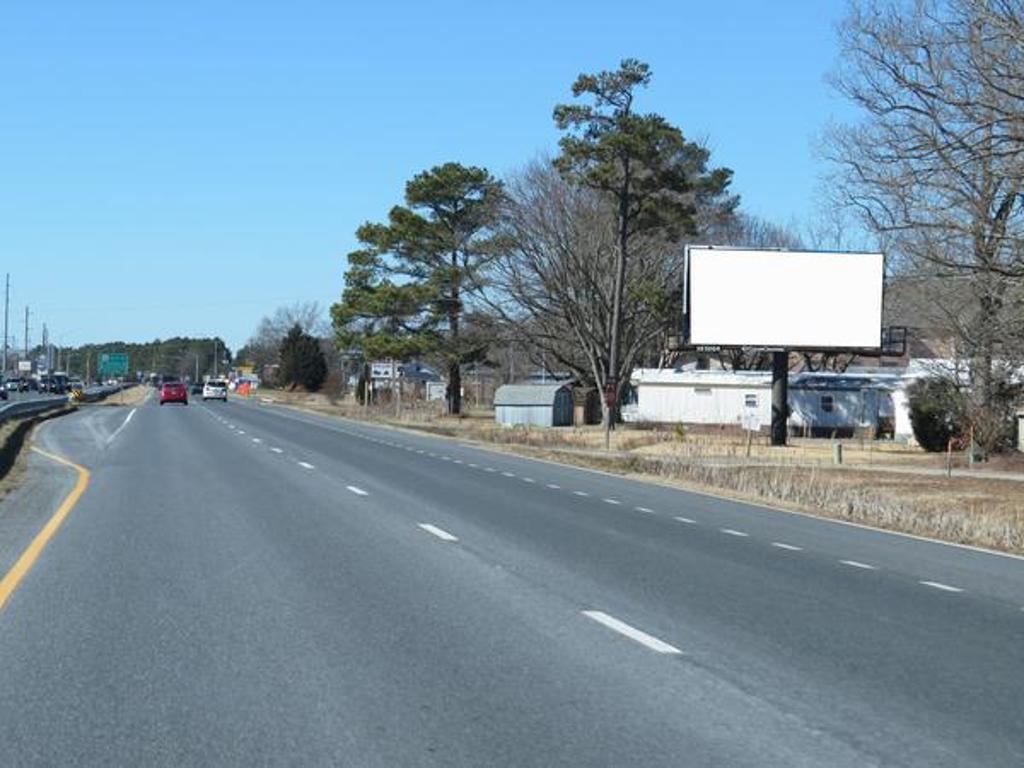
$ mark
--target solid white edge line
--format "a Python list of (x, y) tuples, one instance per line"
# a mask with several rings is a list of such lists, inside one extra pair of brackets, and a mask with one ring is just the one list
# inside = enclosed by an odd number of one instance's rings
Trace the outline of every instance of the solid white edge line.
[(458, 538), (452, 534), (438, 527), (428, 523), (418, 523), (417, 525), (423, 530), (444, 541), (449, 542), (457, 542)]
[(368, 492), (356, 486), (349, 485), (345, 487), (351, 492), (357, 495), (362, 496), (367, 496)]
[(588, 618), (660, 654), (681, 655), (683, 651), (663, 641), (609, 615), (601, 611), (585, 610), (581, 613)]
[(781, 542), (772, 542), (771, 546), (781, 549), (789, 551), (802, 551), (803, 548), (801, 547)]
[(840, 560), (839, 563), (856, 568), (867, 570), (876, 570), (875, 566), (865, 563), (857, 561), (849, 560)]
[(961, 593), (965, 590), (961, 588), (934, 581), (923, 580), (918, 583), (943, 591), (955, 593)]

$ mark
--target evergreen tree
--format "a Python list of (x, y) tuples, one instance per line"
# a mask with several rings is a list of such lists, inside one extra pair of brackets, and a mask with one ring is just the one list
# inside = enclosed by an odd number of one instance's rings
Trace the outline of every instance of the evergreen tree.
[(327, 376), (327, 366), (325, 357), (316, 338), (304, 332), (297, 323), (291, 329), (281, 343), (279, 380), (284, 384), (293, 388), (300, 386), (311, 392), (319, 391)]
[(349, 254), (343, 299), (331, 308), (338, 347), (345, 349), (358, 348), (366, 359), (389, 358), (404, 360), (428, 354), (436, 354), (444, 361), (448, 382), (447, 402), (449, 414), (461, 412), (461, 365), (481, 356), (480, 334), (465, 332), (473, 311), (467, 300), (480, 285), (479, 275), (498, 245), (493, 233), (503, 193), (502, 186), (486, 169), (447, 163), (416, 175), (405, 186), (405, 205), (392, 207), (387, 223), (364, 223), (356, 232), (363, 247)]

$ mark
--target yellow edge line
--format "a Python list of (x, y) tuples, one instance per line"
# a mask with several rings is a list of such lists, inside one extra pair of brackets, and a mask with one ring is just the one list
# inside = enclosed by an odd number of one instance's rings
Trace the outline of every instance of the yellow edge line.
[(58, 509), (39, 532), (0, 582), (0, 610), (2, 610), (8, 599), (34, 564), (50, 540), (88, 487), (90, 474), (87, 469), (64, 458), (33, 446), (32, 450), (56, 462), (75, 469), (78, 474), (78, 478), (73, 489), (65, 498)]

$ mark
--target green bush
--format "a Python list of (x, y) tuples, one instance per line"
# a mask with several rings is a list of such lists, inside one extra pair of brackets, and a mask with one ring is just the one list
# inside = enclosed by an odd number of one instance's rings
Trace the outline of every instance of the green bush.
[(946, 450), (950, 439), (957, 439), (963, 434), (962, 411), (959, 392), (955, 384), (947, 380), (932, 378), (918, 380), (908, 388), (911, 424), (917, 442), (927, 451), (940, 452)]

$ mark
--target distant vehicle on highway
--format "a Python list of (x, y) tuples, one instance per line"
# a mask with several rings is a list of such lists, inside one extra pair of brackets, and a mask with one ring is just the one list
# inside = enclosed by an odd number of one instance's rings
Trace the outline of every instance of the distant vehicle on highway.
[(227, 402), (227, 382), (220, 380), (211, 380), (206, 381), (202, 389), (202, 397), (204, 401), (211, 399), (217, 399)]
[(201, 395), (203, 391), (203, 384), (200, 382), (193, 382), (191, 385), (189, 390), (191, 395)]
[(168, 402), (179, 402), (185, 405), (188, 405), (188, 392), (186, 386), (181, 381), (165, 382), (161, 385), (159, 403), (161, 406)]
[(6, 380), (4, 388), (7, 392), (20, 392), (27, 391), (28, 387), (27, 383), (19, 377), (12, 377)]
[(68, 391), (67, 386), (67, 377), (58, 374), (52, 375), (44, 375), (40, 377), (38, 385), (40, 393), (60, 394), (64, 394)]

